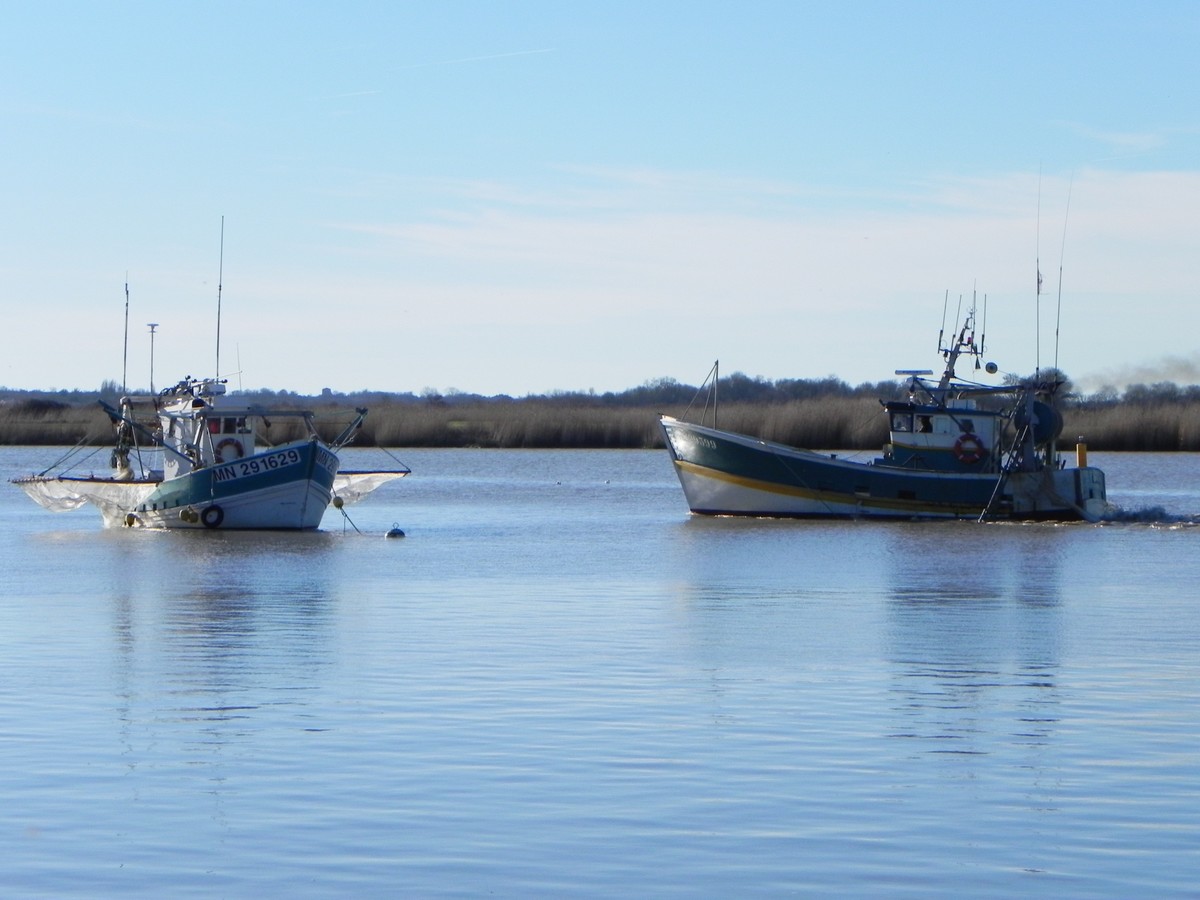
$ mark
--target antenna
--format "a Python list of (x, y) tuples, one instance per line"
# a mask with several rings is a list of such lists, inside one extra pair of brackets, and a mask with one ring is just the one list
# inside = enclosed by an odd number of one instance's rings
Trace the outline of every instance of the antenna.
[(987, 294), (985, 293), (983, 300), (983, 314), (981, 331), (977, 349), (981, 357), (985, 352), (986, 330), (987, 308)]
[(220, 376), (220, 334), (221, 302), (223, 275), (223, 250), (224, 216), (221, 217), (220, 236), (219, 270), (218, 287), (217, 322), (216, 335), (216, 367), (215, 378), (219, 380)]
[(1036, 278), (1035, 323), (1035, 380), (1040, 376), (1040, 298), (1042, 283), (1042, 277), (1040, 269), (1040, 215), (1041, 193), (1041, 170), (1039, 166), (1039, 172), (1037, 206), (1037, 214), (1035, 260), (1037, 269)]
[(154, 381), (154, 345), (155, 333), (159, 323), (148, 323), (150, 338), (150, 390), (151, 394), (155, 394)]
[(938, 344), (938, 353), (942, 352), (943, 346), (944, 329), (948, 304), (948, 289), (946, 289), (944, 297), (943, 315), (941, 327), (939, 331)]
[(126, 273), (125, 288), (125, 323), (124, 336), (123, 359), (122, 388), (123, 395), (126, 391), (127, 379), (128, 332), (129, 312), (129, 298), (128, 273)]
[(1065, 256), (1065, 242), (1070, 203), (1073, 186), (1073, 175), (1069, 184), (1066, 210), (1064, 217), (1063, 235), (1060, 253), (1059, 279), (1056, 314), (1055, 341), (1054, 366), (1057, 371), (1058, 368), (1059, 332), (1061, 317), (1061, 307), (1063, 260)]

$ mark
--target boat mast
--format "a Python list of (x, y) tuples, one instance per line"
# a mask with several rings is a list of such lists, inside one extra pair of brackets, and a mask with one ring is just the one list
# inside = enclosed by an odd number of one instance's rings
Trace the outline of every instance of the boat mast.
[[(958, 358), (968, 344), (973, 342), (974, 326), (974, 302), (965, 319), (961, 318), (962, 297), (960, 295), (955, 322), (955, 328), (961, 321), (961, 327), (955, 336), (952, 331), (952, 340), (949, 344), (939, 348), (945, 360), (945, 367), (938, 385), (939, 396), (943, 396), (952, 381), (956, 376), (955, 368)], [(971, 336), (968, 340), (968, 331)]]
[(1042, 275), (1040, 269), (1040, 215), (1041, 193), (1041, 172), (1039, 168), (1037, 208), (1037, 221), (1035, 233), (1036, 294), (1035, 299), (1035, 382), (1040, 378), (1040, 299), (1042, 284)]
[(942, 352), (945, 328), (946, 316), (948, 305), (948, 289), (946, 289), (944, 297), (943, 313), (942, 324), (939, 330), (938, 343), (938, 353)]
[(220, 230), (219, 272), (218, 285), (218, 297), (216, 327), (216, 370), (214, 374), (215, 379), (219, 381), (220, 375), (220, 335), (221, 313), (221, 303), (223, 272), (223, 246), (224, 216), (222, 216)]
[(128, 275), (127, 272), (125, 284), (125, 315), (124, 336), (123, 359), (122, 388), (122, 394), (127, 390), (128, 321), (129, 317), (129, 298)]
[(1069, 185), (1061, 247), (1056, 309), (1054, 368), (1058, 371), (1059, 334), (1061, 319), (1061, 308), (1063, 261), (1065, 257), (1065, 240), (1073, 180)]

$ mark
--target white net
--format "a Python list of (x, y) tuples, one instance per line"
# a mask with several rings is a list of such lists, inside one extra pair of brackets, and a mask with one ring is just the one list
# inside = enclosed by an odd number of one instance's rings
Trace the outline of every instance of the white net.
[(156, 488), (158, 482), (119, 482), (108, 479), (100, 479), (34, 476), (14, 480), (39, 505), (51, 511), (58, 512), (75, 510), (87, 503), (94, 504), (101, 512), (107, 525), (121, 524), (127, 512), (134, 508)]
[(333, 495), (341, 499), (346, 504), (356, 503), (385, 483), (409, 474), (407, 471), (348, 471), (338, 473), (333, 483)]

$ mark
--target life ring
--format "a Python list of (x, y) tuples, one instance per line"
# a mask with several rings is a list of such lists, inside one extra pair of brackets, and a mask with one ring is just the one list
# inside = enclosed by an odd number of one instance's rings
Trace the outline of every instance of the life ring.
[[(219, 442), (215, 447), (214, 451), (217, 463), (224, 463), (243, 458), (245, 454), (244, 448), (241, 442), (234, 438), (230, 437)], [(227, 458), (225, 450), (232, 450), (231, 454)]]
[(214, 504), (209, 506), (201, 513), (200, 518), (205, 527), (213, 530), (222, 524), (224, 517), (223, 509), (219, 506)]
[(980, 439), (972, 433), (963, 433), (957, 440), (954, 446), (954, 454), (959, 461), (965, 464), (972, 465), (981, 461), (986, 454), (986, 449)]

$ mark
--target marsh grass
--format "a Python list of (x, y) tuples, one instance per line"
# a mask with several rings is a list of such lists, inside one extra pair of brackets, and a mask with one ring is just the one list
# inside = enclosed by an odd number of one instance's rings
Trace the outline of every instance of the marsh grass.
[[(383, 401), (375, 403), (354, 440), (353, 446), (536, 448), (661, 448), (662, 440), (657, 423), (658, 413), (681, 415), (684, 410), (637, 405), (608, 405), (576, 399), (531, 398), (517, 400), (441, 403)], [(794, 446), (819, 449), (876, 450), (887, 440), (886, 421), (878, 400), (864, 397), (829, 396), (779, 402), (727, 402), (720, 405), (718, 427)], [(1083, 437), (1093, 450), (1136, 451), (1200, 451), (1200, 401), (1169, 403), (1124, 402), (1065, 408), (1064, 445)], [(31, 400), (0, 404), (0, 445), (35, 445), (108, 444), (112, 439), (112, 427), (96, 403), (77, 405)], [(348, 405), (312, 404), (321, 436), (331, 440), (354, 415)], [(265, 442), (278, 444), (303, 436), (301, 422), (278, 418), (264, 434)]]
[(1095, 409), (1086, 408), (1069, 410), (1065, 416), (1064, 439), (1073, 440), (1079, 435), (1092, 449), (1120, 451), (1200, 451), (1200, 403), (1184, 403), (1142, 404), (1127, 402)]
[(529, 400), (523, 401), (435, 405), (384, 404), (371, 410), (358, 441), (382, 446), (544, 448), (646, 448), (660, 446), (656, 411), (644, 408), (579, 406)]
[[(659, 409), (648, 407), (585, 406), (528, 400), (522, 401), (446, 406), (383, 406), (371, 411), (361, 440), (384, 446), (470, 446), (516, 448), (609, 448), (646, 449), (663, 447), (658, 421)], [(886, 423), (877, 400), (823, 398), (815, 400), (767, 404), (755, 403), (731, 403), (720, 406), (718, 426), (797, 446), (845, 448), (879, 446), (887, 439)]]
[(108, 443), (112, 437), (112, 430), (107, 416), (97, 404), (76, 406), (50, 401), (31, 399), (0, 405), (0, 445), (72, 445), (81, 441), (86, 444)]

